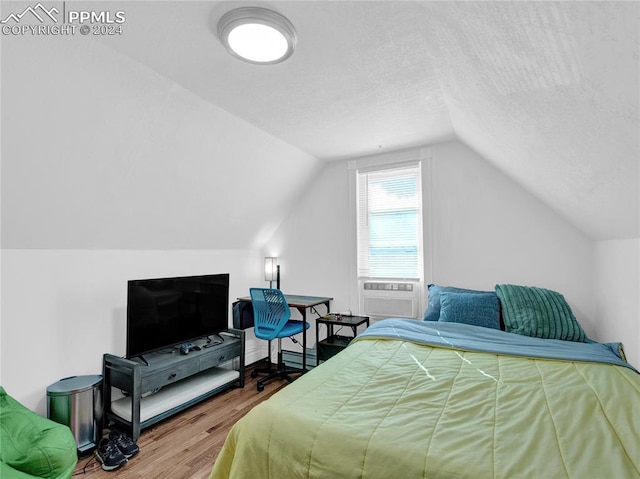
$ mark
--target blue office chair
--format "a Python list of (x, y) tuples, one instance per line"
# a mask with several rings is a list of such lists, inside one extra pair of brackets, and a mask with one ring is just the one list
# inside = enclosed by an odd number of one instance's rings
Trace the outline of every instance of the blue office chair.
[(278, 339), (278, 352), (277, 365), (275, 371), (270, 372), (267, 376), (259, 379), (257, 383), (257, 391), (263, 391), (265, 383), (275, 378), (287, 379), (290, 383), (293, 379), (288, 374), (302, 371), (294, 369), (287, 369), (284, 364), (282, 354), (281, 339), (285, 337), (291, 337), (302, 332), (310, 326), (308, 322), (290, 320), (291, 312), (284, 295), (279, 289), (257, 288), (251, 288), (250, 292), (254, 314), (254, 329), (256, 337), (270, 342), (274, 339)]

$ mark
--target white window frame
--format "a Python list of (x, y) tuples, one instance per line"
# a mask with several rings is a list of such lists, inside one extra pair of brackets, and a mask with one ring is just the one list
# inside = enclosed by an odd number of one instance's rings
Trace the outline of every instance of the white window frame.
[[(422, 221), (424, 208), (422, 198), (422, 167), (420, 159), (415, 161), (398, 163), (362, 168), (358, 168), (356, 172), (356, 216), (357, 230), (356, 234), (357, 240), (357, 273), (359, 281), (371, 279), (378, 280), (408, 280), (417, 283), (421, 283), (423, 279), (424, 252), (423, 237), (423, 226)], [(397, 175), (398, 177), (405, 176), (413, 176), (416, 182), (417, 204), (412, 205), (406, 202), (397, 206), (401, 209), (415, 206), (417, 215), (416, 220), (416, 262), (413, 274), (409, 272), (397, 274), (378, 275), (371, 271), (369, 263), (370, 229), (369, 219), (370, 217), (369, 180), (391, 178)], [(394, 208), (393, 204), (389, 203), (390, 211)], [(392, 241), (397, 238), (388, 238)]]
[[(419, 281), (414, 284), (416, 295), (418, 314), (414, 317), (421, 318), (426, 304), (426, 291), (425, 284), (432, 281), (433, 273), (433, 240), (430, 223), (432, 204), (431, 192), (432, 188), (433, 164), (433, 150), (429, 147), (418, 147), (355, 158), (347, 161), (349, 192), (349, 211), (351, 228), (346, 232), (350, 246), (349, 255), (349, 268), (350, 286), (348, 292), (348, 304), (354, 305), (358, 303), (359, 314), (364, 314), (363, 304), (366, 295), (372, 292), (364, 290), (367, 279), (359, 279), (358, 274), (357, 216), (357, 171), (365, 169), (382, 169), (395, 167), (420, 161), (422, 169), (422, 258), (420, 265), (421, 276)], [(376, 317), (373, 313), (370, 317), (372, 322), (390, 316), (386, 315)], [(387, 294), (392, 297), (396, 293), (392, 291)], [(390, 282), (399, 282), (397, 279)], [(387, 293), (382, 290), (381, 294)]]

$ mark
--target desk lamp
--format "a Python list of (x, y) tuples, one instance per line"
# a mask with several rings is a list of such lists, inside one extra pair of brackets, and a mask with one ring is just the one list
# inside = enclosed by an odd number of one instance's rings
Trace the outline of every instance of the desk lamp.
[(265, 257), (265, 280), (270, 282), (270, 288), (273, 288), (273, 281), (276, 281), (276, 288), (280, 290), (280, 265), (277, 264), (277, 257)]

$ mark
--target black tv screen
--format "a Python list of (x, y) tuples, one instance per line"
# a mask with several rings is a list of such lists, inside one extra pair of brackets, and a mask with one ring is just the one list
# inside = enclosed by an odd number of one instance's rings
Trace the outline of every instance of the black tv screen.
[(149, 352), (177, 345), (218, 333), (228, 328), (229, 292), (229, 274), (215, 274), (211, 275), (133, 280), (128, 281), (127, 306), (127, 341), (126, 354), (128, 358), (142, 355)]

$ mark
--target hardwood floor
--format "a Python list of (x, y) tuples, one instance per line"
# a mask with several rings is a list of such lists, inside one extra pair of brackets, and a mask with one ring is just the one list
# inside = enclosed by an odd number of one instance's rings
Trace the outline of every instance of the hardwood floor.
[(117, 470), (109, 472), (102, 470), (101, 466), (93, 456), (80, 459), (74, 473), (74, 477), (93, 479), (117, 478), (122, 479), (144, 478), (149, 479), (202, 479), (207, 478), (231, 426), (255, 406), (286, 386), (287, 382), (282, 380), (275, 380), (267, 384), (263, 392), (257, 393), (256, 380), (249, 376), (255, 366), (246, 367), (245, 388), (235, 388), (213, 397), (151, 427), (143, 430), (137, 442), (141, 451), (124, 466)]

